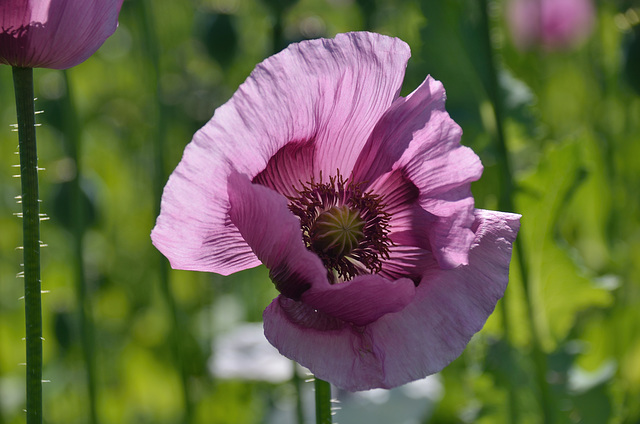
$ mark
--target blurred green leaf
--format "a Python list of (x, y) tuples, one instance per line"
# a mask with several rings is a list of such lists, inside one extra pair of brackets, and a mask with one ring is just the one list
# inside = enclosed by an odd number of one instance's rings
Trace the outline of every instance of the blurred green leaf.
[[(480, 154), (486, 172), (473, 186), (477, 207), (495, 208), (501, 181), (492, 140), (491, 108), (487, 100), (488, 67), (480, 44), (479, 3), (466, 1), (396, 0), (199, 0), (195, 2), (152, 1), (158, 45), (143, 44), (145, 26), (136, 2), (124, 1), (118, 30), (92, 58), (68, 71), (83, 133), (79, 160), (85, 176), (83, 200), (88, 225), (83, 256), (96, 330), (100, 423), (178, 423), (183, 415), (180, 375), (167, 340), (172, 320), (158, 288), (157, 254), (148, 237), (155, 220), (153, 194), (156, 92), (159, 85), (164, 116), (166, 171), (174, 168), (194, 133), (225, 103), (258, 63), (273, 52), (274, 25), (280, 25), (280, 43), (365, 29), (403, 38), (413, 49), (402, 92), (406, 96), (430, 74), (444, 83), (448, 95), (447, 110), (464, 131), (462, 142)], [(531, 262), (532, 292), (545, 346), (560, 422), (637, 423), (640, 419), (640, 197), (640, 97), (636, 91), (638, 30), (629, 0), (597, 2), (597, 22), (593, 38), (577, 51), (561, 53), (517, 51), (506, 34), (505, 1), (490, 1), (492, 32), (505, 98), (507, 138), (519, 189), (517, 211), (523, 214), (521, 235)], [(42, 224), (43, 274), (45, 333), (45, 409), (49, 423), (86, 424), (84, 371), (76, 332), (78, 325), (71, 265), (74, 253), (69, 244), (67, 182), (74, 171), (62, 126), (64, 109), (59, 104), (66, 87), (59, 71), (37, 69), (38, 127), (42, 208), (52, 218)], [(171, 292), (184, 315), (182, 320), (195, 423), (264, 423), (279, 401), (272, 386), (234, 381), (215, 381), (205, 368), (214, 335), (239, 320), (261, 322), (262, 311), (277, 294), (263, 266), (228, 277), (172, 270)], [(537, 396), (530, 383), (537, 377), (530, 362), (529, 330), (518, 271), (514, 261), (507, 294), (512, 341), (504, 340), (499, 307), (462, 356), (441, 372), (446, 393), (430, 423), (507, 423), (510, 390), (514, 389), (520, 411), (518, 424), (539, 424)], [(17, 423), (23, 421), (23, 326), (22, 281), (15, 276), (20, 272), (21, 221), (15, 217), (20, 186), (15, 174), (17, 136), (9, 130), (15, 119), (10, 67), (0, 65), (0, 326), (0, 422)], [(575, 372), (597, 373), (611, 362), (616, 368), (608, 378), (579, 391), (569, 383)], [(158, 81), (145, 73), (154, 66), (153, 51), (158, 52)]]
[(224, 13), (200, 13), (198, 16), (199, 38), (204, 44), (209, 54), (224, 67), (228, 67), (231, 63), (235, 56), (238, 48), (238, 38), (235, 20), (235, 15)]
[[(70, 209), (74, 207), (73, 203), (72, 182), (61, 182), (55, 189), (51, 203), (51, 217), (62, 225), (70, 232), (75, 224)], [(82, 221), (81, 225), (86, 228), (96, 224), (97, 214), (95, 203), (89, 194), (91, 191), (85, 187), (90, 183), (86, 180), (80, 184), (80, 211), (78, 215)]]
[(627, 80), (632, 88), (640, 95), (640, 25), (636, 24), (628, 36), (626, 43), (624, 54), (624, 69)]
[(587, 278), (572, 259), (569, 251), (558, 244), (555, 236), (559, 219), (567, 210), (571, 190), (576, 190), (584, 178), (580, 150), (580, 140), (573, 140), (557, 145), (549, 145), (537, 169), (519, 182), (520, 192), (517, 197), (518, 210), (523, 211), (522, 225), (519, 237), (525, 239), (530, 261), (530, 276), (533, 301), (537, 311), (543, 312), (536, 316), (546, 349), (553, 350), (558, 342), (564, 338), (571, 327), (576, 313), (588, 307), (608, 305), (612, 300), (611, 294), (605, 290), (597, 287), (591, 279)]

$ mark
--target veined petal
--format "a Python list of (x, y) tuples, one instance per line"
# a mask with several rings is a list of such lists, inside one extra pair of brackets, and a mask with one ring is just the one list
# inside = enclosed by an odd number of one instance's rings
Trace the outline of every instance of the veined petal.
[(276, 300), (264, 311), (265, 336), (280, 352), (307, 367), (320, 378), (328, 380), (339, 387), (351, 391), (394, 387), (439, 371), (459, 355), (473, 335), (481, 329), (506, 289), (512, 245), (519, 228), (519, 215), (488, 211), (477, 210), (472, 228), (475, 236), (469, 256), (469, 263), (450, 270), (430, 268), (424, 274), (412, 302), (397, 313), (390, 313), (363, 327), (331, 325), (316, 326), (322, 320), (310, 321), (311, 326), (301, 324)]
[(350, 281), (332, 285), (314, 287), (303, 294), (301, 301), (328, 315), (348, 322), (357, 326), (363, 326), (369, 324), (384, 315), (402, 310), (412, 300), (415, 293), (415, 285), (411, 280), (404, 278), (395, 281), (389, 280), (378, 275), (361, 275)]
[(289, 211), (286, 200), (283, 196), (272, 190), (263, 186), (251, 183), (247, 177), (234, 172), (229, 179), (230, 218), (261, 262), (269, 269), (271, 279), (282, 294), (292, 299), (299, 300), (302, 294), (313, 287), (320, 290), (329, 286), (326, 270), (319, 257), (307, 249), (303, 242), (299, 219)]
[(460, 146), (461, 129), (449, 116), (445, 109), (446, 94), (441, 83), (429, 76), (420, 86), (405, 98), (398, 98), (379, 121), (363, 149), (354, 168), (354, 178), (358, 181), (374, 181), (383, 174), (397, 168), (396, 163), (404, 164), (412, 155), (422, 151), (428, 151), (432, 157)]
[(91, 56), (117, 28), (117, 19), (123, 0), (3, 0), (0, 6), (0, 63), (21, 67), (38, 67), (58, 69), (66, 69), (81, 63)]
[(233, 171), (230, 164), (225, 162), (221, 154), (212, 153), (217, 146), (209, 146), (212, 152), (205, 154), (198, 143), (190, 143), (185, 149), (183, 160), (169, 178), (162, 196), (161, 211), (151, 235), (154, 246), (168, 258), (173, 268), (178, 269), (211, 272), (227, 275), (241, 270), (259, 266), (260, 262), (229, 217), (228, 177)]
[(269, 161), (265, 169), (253, 178), (252, 182), (271, 188), (281, 194), (290, 197), (295, 197), (298, 191), (302, 189), (301, 182), (305, 175), (309, 176), (317, 174), (315, 163), (315, 152), (316, 146), (311, 142), (293, 142), (286, 145), (277, 152)]
[[(285, 182), (309, 181), (311, 176), (317, 179), (321, 170), (325, 176), (334, 175), (339, 168), (343, 175), (348, 175), (369, 135), (379, 119), (397, 97), (401, 87), (407, 61), (410, 55), (409, 47), (399, 39), (363, 32), (338, 34), (335, 39), (311, 40), (292, 45), (258, 65), (247, 80), (228, 103), (216, 111), (216, 116), (203, 128), (211, 142), (222, 143), (229, 140), (227, 156), (238, 162), (238, 170), (253, 177), (270, 166), (286, 175)], [(305, 155), (313, 155), (313, 164), (304, 158), (293, 162), (289, 161), (273, 164), (268, 162), (290, 143), (314, 148)], [(228, 128), (234, 128), (233, 133), (220, 134)], [(270, 172), (272, 178), (278, 179), (277, 172)], [(268, 186), (279, 187), (276, 181)]]
[(394, 234), (391, 238), (395, 245), (390, 250), (389, 257), (383, 261), (382, 268), (379, 274), (389, 279), (395, 279), (403, 277), (411, 278), (417, 284), (420, 280), (420, 276), (429, 268), (433, 267), (438, 268), (439, 266), (435, 260), (433, 254), (429, 251), (406, 242), (409, 235), (403, 232)]
[[(512, 246), (519, 228), (519, 215), (491, 211), (477, 210), (474, 226), (475, 238), (469, 256), (469, 264), (449, 271), (427, 270), (419, 286), (415, 301), (400, 313), (381, 318), (369, 327), (376, 351), (383, 356), (387, 384), (393, 386), (437, 372), (460, 355), (473, 335), (481, 329), (498, 301), (503, 295), (507, 285)], [(420, 352), (429, 352), (428, 356)]]
[(341, 388), (354, 391), (379, 387), (380, 376), (383, 372), (379, 359), (372, 355), (372, 344), (363, 328), (354, 326), (320, 312), (301, 302), (296, 302), (279, 295), (263, 312), (264, 330), (267, 340), (285, 356), (309, 368), (319, 378), (325, 379)]
[(301, 181), (306, 182), (323, 171), (325, 179), (340, 169), (342, 175), (348, 175), (367, 137), (380, 117), (398, 95), (409, 55), (409, 47), (401, 40), (371, 33), (359, 32), (338, 35), (335, 39), (306, 41), (292, 45), (258, 65), (229, 101), (217, 109), (212, 119), (197, 132), (185, 151), (181, 161), (170, 178), (163, 194), (161, 213), (151, 236), (157, 248), (168, 257), (175, 268), (214, 272), (226, 275), (260, 263), (229, 218), (228, 177), (234, 169), (257, 182), (287, 195), (293, 194), (290, 187)]
[(331, 62), (325, 62), (318, 71), (321, 76), (319, 89), (328, 94), (322, 109), (317, 108), (316, 112), (321, 119), (316, 138), (318, 168), (327, 175), (333, 175), (338, 168), (343, 175), (349, 175), (357, 159), (371, 132), (380, 118), (398, 96), (403, 82), (406, 65), (410, 55), (409, 46), (400, 39), (381, 36), (370, 33), (351, 33), (335, 39), (340, 46), (340, 50), (334, 50), (336, 59)]
[(354, 169), (354, 180), (359, 181), (369, 181), (373, 190), (382, 195), (393, 193), (395, 186), (403, 186), (399, 179), (388, 177), (400, 174), (416, 187), (419, 193), (418, 204), (433, 217), (428, 228), (428, 236), (433, 254), (442, 268), (452, 268), (468, 262), (468, 250), (473, 240), (473, 234), (470, 229), (473, 222), (474, 203), (469, 184), (480, 177), (483, 169), (479, 159), (471, 149), (460, 145), (461, 129), (449, 116), (445, 109), (446, 94), (440, 82), (428, 77), (408, 98), (398, 98), (380, 121), (362, 152)]

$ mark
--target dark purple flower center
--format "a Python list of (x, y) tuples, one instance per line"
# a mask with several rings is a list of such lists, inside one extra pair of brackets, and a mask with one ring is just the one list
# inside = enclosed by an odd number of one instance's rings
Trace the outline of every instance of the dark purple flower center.
[(336, 177), (331, 177), (329, 182), (316, 182), (312, 179), (309, 183), (304, 184), (295, 197), (289, 197), (289, 209), (300, 218), (303, 237), (307, 248), (318, 255), (328, 270), (329, 280), (333, 283), (349, 280), (358, 275), (379, 272), (382, 267), (382, 261), (389, 258), (389, 249), (391, 242), (388, 236), (388, 224), (390, 217), (385, 211), (380, 196), (361, 190), (360, 184), (354, 184), (349, 181), (345, 182), (339, 172)]

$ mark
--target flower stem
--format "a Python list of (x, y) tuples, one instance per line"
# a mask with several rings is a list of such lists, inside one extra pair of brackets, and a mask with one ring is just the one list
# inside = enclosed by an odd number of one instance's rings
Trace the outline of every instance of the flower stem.
[(80, 158), (81, 138), (77, 114), (67, 71), (63, 71), (63, 75), (67, 92), (64, 98), (64, 132), (69, 141), (68, 146), (70, 157), (74, 161), (76, 172), (70, 183), (71, 191), (71, 206), (70, 211), (72, 222), (76, 292), (82, 349), (86, 372), (86, 379), (89, 413), (89, 424), (99, 424), (97, 409), (97, 393), (95, 355), (94, 330), (91, 301), (87, 294), (87, 282), (85, 276), (83, 255), (84, 249), (84, 238), (87, 221), (85, 206), (83, 201), (80, 183), (82, 176), (82, 171)]
[(40, 233), (39, 226), (40, 220), (39, 205), (37, 152), (35, 125), (35, 107), (32, 69), (14, 67), (13, 71), (19, 139), (22, 214), (23, 222), (23, 251), (26, 346), (26, 424), (42, 424), (42, 325), (40, 263)]
[[(160, 213), (160, 206), (164, 183), (167, 178), (164, 163), (164, 151), (166, 143), (167, 124), (169, 117), (165, 108), (160, 101), (162, 90), (160, 82), (160, 49), (158, 42), (153, 11), (153, 0), (144, 0), (138, 3), (137, 12), (141, 19), (143, 33), (142, 41), (151, 65), (147, 73), (148, 80), (155, 95), (155, 106), (151, 117), (155, 132), (153, 136), (155, 140), (153, 153), (154, 157), (153, 190), (156, 208), (155, 212), (156, 216)], [(180, 308), (173, 296), (170, 280), (169, 263), (162, 255), (157, 253), (160, 288), (172, 320), (172, 325), (169, 336), (171, 352), (174, 362), (177, 366), (180, 377), (182, 395), (184, 408), (183, 423), (188, 424), (194, 422), (194, 409), (189, 382), (189, 367), (184, 346), (184, 337), (187, 327)]]
[[(502, 189), (500, 195), (499, 207), (503, 210), (510, 211), (515, 211), (514, 198), (515, 194), (513, 184), (514, 178), (506, 141), (503, 124), (504, 120), (504, 111), (502, 101), (502, 94), (499, 87), (496, 61), (491, 40), (489, 12), (489, 0), (483, 0), (481, 9), (484, 29), (484, 42), (489, 70), (488, 92), (493, 108), (496, 131), (498, 161), (500, 165)], [(521, 236), (514, 246), (514, 250), (521, 277), (527, 310), (527, 315), (532, 344), (532, 357), (536, 373), (536, 381), (539, 391), (539, 398), (545, 423), (555, 423), (553, 401), (547, 380), (547, 365), (535, 319), (535, 309), (532, 298), (525, 242)], [(516, 405), (513, 393), (511, 393), (511, 419), (514, 419)], [(503, 308), (503, 314), (507, 313), (506, 308)]]
[(315, 377), (315, 390), (316, 412), (316, 424), (332, 424), (331, 405), (331, 387), (329, 383)]
[(296, 424), (305, 424), (304, 411), (302, 397), (302, 380), (298, 372), (298, 366), (295, 361), (291, 361), (293, 365), (293, 375), (292, 380), (294, 384), (296, 392), (296, 404), (295, 408), (296, 418)]

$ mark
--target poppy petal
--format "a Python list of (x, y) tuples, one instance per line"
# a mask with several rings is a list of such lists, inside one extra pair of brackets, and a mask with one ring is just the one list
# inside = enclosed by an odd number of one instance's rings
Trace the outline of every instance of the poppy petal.
[(441, 267), (449, 269), (468, 262), (467, 254), (474, 237), (470, 229), (473, 222), (474, 203), (469, 184), (480, 177), (483, 169), (479, 159), (471, 149), (460, 145), (461, 129), (449, 116), (445, 109), (446, 96), (442, 83), (428, 77), (415, 91), (405, 98), (399, 98), (379, 122), (356, 164), (354, 171), (355, 181), (372, 181), (372, 190), (384, 196), (394, 190), (388, 183), (387, 174), (400, 171), (418, 190), (418, 204), (433, 217), (428, 229), (428, 238), (434, 255)]
[(313, 286), (318, 288), (329, 286), (326, 271), (319, 257), (307, 249), (303, 242), (299, 219), (289, 211), (286, 200), (283, 196), (266, 187), (251, 183), (245, 175), (234, 173), (229, 178), (230, 217), (233, 224), (237, 226), (241, 234), (260, 260), (270, 271), (270, 276), (279, 291), (287, 297), (298, 300), (303, 293)]
[(411, 301), (415, 293), (415, 284), (407, 278), (392, 281), (377, 275), (368, 274), (356, 277), (352, 280), (337, 284), (326, 286), (325, 285), (314, 287), (303, 294), (302, 301), (315, 309), (328, 315), (348, 322), (358, 326), (366, 325), (389, 313), (401, 311)]
[[(212, 119), (198, 132), (185, 150), (182, 160), (169, 179), (163, 194), (161, 213), (152, 234), (153, 243), (170, 261), (174, 268), (214, 272), (225, 275), (254, 266), (260, 263), (238, 231), (229, 221), (228, 177), (235, 169), (257, 182), (290, 196), (292, 185), (319, 177), (322, 170), (327, 178), (338, 170), (348, 176), (365, 141), (378, 120), (397, 97), (410, 53), (407, 44), (398, 39), (371, 33), (359, 32), (339, 35), (331, 40), (311, 40), (292, 45), (258, 65), (229, 101), (217, 109)], [(296, 155), (294, 159), (276, 160), (281, 149)]]
[(412, 302), (396, 313), (390, 313), (363, 327), (340, 324), (327, 318), (327, 314), (317, 313), (315, 317), (307, 312), (291, 313), (293, 305), (301, 302), (275, 300), (263, 313), (266, 337), (281, 353), (307, 367), (316, 375), (346, 390), (352, 391), (394, 387), (439, 371), (461, 353), (472, 336), (481, 329), (506, 289), (512, 244), (519, 228), (519, 215), (478, 210), (473, 228), (475, 238), (469, 256), (469, 264), (450, 270), (430, 268), (424, 274)]

